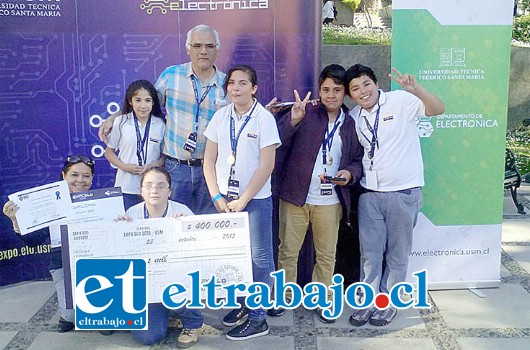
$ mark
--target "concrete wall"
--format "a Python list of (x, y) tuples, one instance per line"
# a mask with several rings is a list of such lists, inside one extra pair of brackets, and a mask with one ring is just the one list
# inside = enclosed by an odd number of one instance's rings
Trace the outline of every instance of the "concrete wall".
[[(377, 77), (380, 88), (386, 91), (390, 90), (390, 79), (387, 74), (390, 72), (391, 46), (361, 45), (323, 45), (321, 50), (322, 68), (333, 63), (342, 65), (346, 69), (352, 65), (358, 63), (371, 67)], [(347, 97), (345, 102), (350, 108), (354, 105)]]
[[(384, 90), (390, 90), (390, 80), (387, 75), (390, 71), (391, 53), (391, 46), (371, 46), (357, 45), (353, 46), (343, 45), (323, 45), (321, 53), (322, 67), (332, 63), (340, 64), (347, 68), (356, 63), (360, 63), (371, 67), (374, 71), (379, 81), (379, 86)], [(508, 129), (511, 129), (521, 124), (522, 119), (530, 118), (530, 48), (512, 47), (511, 58), (509, 92), (508, 123)]]

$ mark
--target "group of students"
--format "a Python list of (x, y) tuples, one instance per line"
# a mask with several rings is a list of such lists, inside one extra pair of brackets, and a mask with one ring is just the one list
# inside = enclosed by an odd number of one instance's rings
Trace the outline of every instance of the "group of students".
[[(405, 90), (384, 93), (379, 89), (375, 75), (369, 67), (357, 64), (347, 70), (336, 64), (324, 67), (319, 78), (319, 100), (310, 100), (310, 92), (303, 99), (294, 91), (295, 102), (290, 109), (280, 111), (272, 102), (263, 107), (255, 97), (258, 87), (256, 71), (248, 65), (235, 66), (225, 75), (214, 64), (220, 45), (218, 33), (207, 25), (198, 25), (188, 32), (186, 46), (191, 62), (169, 67), (162, 73), (155, 85), (143, 80), (133, 82), (127, 90), (125, 102), (120, 115), (110, 117), (100, 129), (100, 137), (109, 143), (105, 154), (110, 163), (117, 167), (116, 186), (121, 186), (127, 211), (124, 219), (244, 211), (249, 213), (251, 252), (254, 281), (272, 285), (270, 273), (274, 271), (272, 234), (273, 208), (272, 195), (279, 199), (279, 236), (278, 269), (284, 269), (287, 282), (296, 282), (298, 257), (308, 226), (312, 227), (316, 258), (312, 280), (330, 286), (334, 269), (336, 248), (340, 219), (350, 217), (350, 185), (359, 181), (364, 189), (358, 207), (361, 254), (361, 280), (372, 285), (375, 291), (387, 292), (394, 284), (405, 280), (413, 228), (421, 203), (421, 188), (423, 184), (423, 166), (415, 122), (416, 116), (441, 114), (444, 109), (442, 102), (416, 82), (414, 77), (394, 70), (389, 76)], [(224, 317), (223, 324), (235, 327), (225, 334), (229, 340), (244, 340), (268, 334), (266, 315), (281, 316), (285, 310), (248, 309), (243, 303), (240, 309), (233, 310)], [(94, 160), (81, 156), (68, 157), (62, 173), (73, 193), (89, 189), (94, 171)], [(161, 304), (149, 304), (149, 330), (132, 332), (139, 343), (152, 344), (166, 336), (169, 313)], [(196, 343), (203, 320), (199, 310), (184, 309), (178, 310), (184, 326), (177, 340), (178, 347), (188, 347)], [(387, 325), (397, 312), (390, 308), (383, 310), (372, 308), (355, 311), (350, 318), (351, 325), (361, 326), (368, 322), (375, 325)], [(3, 208), (16, 227), (16, 206), (9, 201)], [(350, 111), (343, 103), (347, 94), (358, 105)], [(61, 310), (60, 331), (62, 324), (74, 321), (72, 316)], [(321, 322), (333, 322), (316, 309)], [(161, 112), (161, 103), (166, 107), (166, 121)], [(55, 271), (61, 268), (56, 264), (49, 268)]]

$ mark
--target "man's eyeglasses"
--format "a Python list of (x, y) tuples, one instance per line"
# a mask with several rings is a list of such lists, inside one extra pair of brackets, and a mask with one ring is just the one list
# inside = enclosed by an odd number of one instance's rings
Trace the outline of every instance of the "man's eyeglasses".
[(159, 190), (165, 190), (169, 188), (170, 186), (167, 184), (160, 183), (160, 184), (147, 183), (142, 185), (142, 188), (144, 188), (149, 191), (154, 189)]
[(216, 44), (206, 44), (196, 43), (194, 44), (190, 44), (190, 46), (193, 50), (197, 50), (198, 51), (203, 49), (201, 48), (205, 48), (208, 51), (216, 50), (217, 46)]
[(66, 159), (66, 163), (70, 164), (74, 164), (82, 162), (87, 165), (91, 167), (94, 167), (95, 163), (96, 162), (92, 159), (88, 157), (80, 155), (74, 155), (72, 156), (68, 156)]

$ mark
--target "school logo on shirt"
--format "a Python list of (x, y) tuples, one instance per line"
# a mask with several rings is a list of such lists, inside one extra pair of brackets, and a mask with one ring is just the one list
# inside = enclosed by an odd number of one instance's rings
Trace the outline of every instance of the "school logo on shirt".
[(76, 263), (75, 312), (75, 319), (76, 329), (85, 330), (142, 330), (147, 329), (147, 262), (143, 259), (78, 259)]

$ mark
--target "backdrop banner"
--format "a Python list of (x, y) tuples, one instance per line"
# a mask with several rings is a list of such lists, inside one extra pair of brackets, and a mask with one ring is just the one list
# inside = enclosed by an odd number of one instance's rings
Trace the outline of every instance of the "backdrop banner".
[(513, 2), (488, 0), (450, 0), (442, 2), (434, 0), (394, 0), (393, 8), (392, 66), (403, 72), (413, 74), (420, 84), (436, 94), (445, 102), (445, 114), (417, 119), (417, 127), (421, 140), (425, 171), (424, 203), (415, 231), (409, 267), (409, 282), (414, 271), (428, 269), (429, 289), (485, 287), (496, 287), (500, 285), (501, 229), (503, 209), (503, 183), (511, 37), (513, 14)]
[[(208, 24), (220, 33), (221, 46), (216, 62), (218, 68), (225, 72), (235, 64), (249, 64), (256, 69), (258, 76), (258, 99), (263, 105), (276, 95), (280, 101), (293, 101), (293, 89), (317, 92), (315, 85), (320, 69), (320, 3), (301, 0), (282, 1), (278, 0), (170, 0), (166, 1), (144, 0), (6, 0), (0, 0), (0, 127), (2, 138), (0, 145), (0, 198), (3, 206), (8, 194), (58, 180), (66, 156), (70, 154), (85, 154), (96, 158), (96, 174), (92, 188), (113, 187), (115, 173), (103, 156), (105, 145), (98, 139), (97, 132), (102, 120), (120, 109), (128, 84), (137, 79), (146, 79), (155, 82), (159, 74), (168, 66), (190, 61), (185, 49), (186, 33), (195, 25)], [(48, 247), (45, 241), (30, 249), (13, 233), (9, 219), (0, 215), (0, 285), (48, 276)]]

